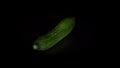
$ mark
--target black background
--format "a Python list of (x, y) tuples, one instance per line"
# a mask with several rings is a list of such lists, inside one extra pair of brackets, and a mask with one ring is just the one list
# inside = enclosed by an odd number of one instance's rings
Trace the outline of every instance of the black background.
[[(77, 11), (74, 9), (68, 8), (64, 8), (66, 9), (59, 10), (59, 12), (56, 8), (55, 11), (50, 11), (53, 9), (49, 10), (41, 11), (40, 14), (34, 15), (26, 15), (22, 16), (23, 20), (23, 21), (18, 20), (16, 26), (16, 31), (18, 32), (18, 36), (15, 37), (18, 38), (23, 38), (19, 40), (24, 42), (22, 43), (24, 44), (19, 44), (16, 42), (19, 46), (17, 49), (19, 52), (18, 54), (20, 55), (19, 58), (20, 60), (21, 58), (23, 59), (22, 62), (25, 63), (32, 63), (37, 64), (35, 63), (42, 64), (42, 63), (45, 64), (48, 62), (49, 63), (56, 62), (60, 61), (65, 63), (68, 62), (72, 61), (73, 62), (79, 61), (86, 57), (86, 59), (90, 57), (93, 53), (94, 55), (97, 47), (96, 44), (96, 16), (94, 15), (80, 15), (81, 12)], [(35, 40), (40, 36), (45, 34), (49, 31), (53, 29), (63, 18), (67, 18), (65, 17), (75, 17), (75, 27), (71, 33), (65, 38), (58, 43), (58, 44), (49, 50), (44, 52), (40, 51), (37, 51), (33, 50), (32, 46)], [(62, 47), (63, 45), (63, 49), (60, 48), (60, 51), (59, 49), (60, 45)], [(64, 48), (64, 45), (68, 45), (66, 46)], [(58, 49), (58, 51), (56, 50), (54, 49)], [(64, 44), (67, 43), (69, 44)], [(18, 41), (17, 39), (16, 41)], [(21, 22), (18, 22), (19, 21)]]
[[(53, 61), (53, 59), (58, 60), (60, 60), (60, 58), (68, 59), (73, 56), (77, 58), (78, 56), (83, 54), (84, 53), (89, 53), (90, 50), (94, 50), (96, 47), (96, 16), (81, 16), (65, 15), (47, 15), (43, 16), (24, 16), (24, 23), (19, 24), (22, 28), (19, 29), (24, 33), (24, 43), (23, 50), (25, 55), (22, 57), (26, 57), (29, 61), (31, 60), (32, 62), (36, 62), (37, 60), (37, 62), (41, 61), (44, 62), (49, 61)], [(76, 17), (75, 22), (75, 27), (71, 33), (64, 39), (56, 45), (53, 49), (53, 51), (56, 47), (61, 45), (62, 47), (62, 42), (67, 42), (63, 40), (67, 39), (68, 40), (69, 46), (66, 46), (68, 47), (62, 50), (64, 51), (60, 51), (58, 52), (56, 51), (54, 55), (54, 52), (50, 53), (50, 54), (46, 52), (48, 52), (52, 50), (52, 49), (45, 52), (40, 51), (36, 51), (32, 49), (32, 46), (36, 38), (47, 33), (49, 31), (53, 29), (60, 21), (61, 20), (66, 17)], [(70, 57), (68, 57), (69, 55)]]

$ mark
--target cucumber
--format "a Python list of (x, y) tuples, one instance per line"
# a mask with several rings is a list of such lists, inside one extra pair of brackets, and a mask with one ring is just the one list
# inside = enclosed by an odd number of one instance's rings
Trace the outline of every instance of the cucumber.
[(37, 38), (33, 45), (33, 49), (36, 50), (45, 51), (49, 49), (55, 45), (69, 34), (73, 29), (75, 25), (75, 18), (73, 17), (68, 17), (66, 18), (65, 18), (62, 20), (61, 21), (57, 26), (56, 24), (56, 27), (52, 30), (46, 34)]

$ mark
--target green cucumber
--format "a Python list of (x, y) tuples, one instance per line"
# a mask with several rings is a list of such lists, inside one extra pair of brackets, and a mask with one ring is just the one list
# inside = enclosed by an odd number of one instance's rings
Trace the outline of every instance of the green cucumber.
[(65, 18), (62, 20), (61, 21), (56, 27), (45, 35), (38, 37), (34, 43), (33, 48), (35, 50), (39, 50), (44, 51), (49, 49), (55, 45), (64, 38), (73, 30), (75, 23), (75, 18), (73, 17), (67, 17), (69, 18)]

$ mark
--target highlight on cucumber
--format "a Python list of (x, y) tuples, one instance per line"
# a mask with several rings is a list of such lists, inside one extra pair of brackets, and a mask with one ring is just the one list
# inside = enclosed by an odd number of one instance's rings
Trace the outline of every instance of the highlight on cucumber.
[(45, 51), (53, 47), (54, 46), (60, 41), (68, 35), (73, 29), (75, 25), (75, 17), (68, 17), (66, 18), (65, 18), (58, 23), (55, 28), (54, 28), (46, 34), (37, 38), (34, 43), (33, 45), (33, 49), (36, 50)]

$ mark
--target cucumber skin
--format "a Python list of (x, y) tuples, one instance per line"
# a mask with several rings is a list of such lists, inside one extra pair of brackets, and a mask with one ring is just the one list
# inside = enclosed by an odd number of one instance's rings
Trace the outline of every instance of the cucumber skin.
[(73, 29), (75, 25), (75, 18), (64, 18), (53, 30), (49, 32), (45, 35), (39, 37), (35, 42), (33, 46), (33, 49), (38, 50), (44, 51), (47, 50), (52, 47), (60, 41), (70, 33)]

